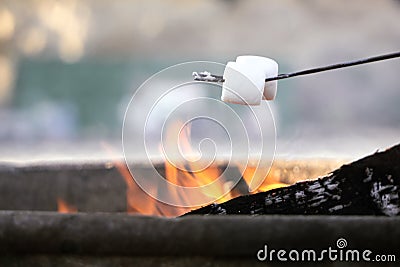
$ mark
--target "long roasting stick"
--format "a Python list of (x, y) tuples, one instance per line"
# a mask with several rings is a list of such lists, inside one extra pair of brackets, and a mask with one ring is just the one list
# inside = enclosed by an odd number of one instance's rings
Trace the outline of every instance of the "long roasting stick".
[[(265, 79), (265, 82), (289, 78), (293, 77), (306, 75), (337, 69), (358, 65), (370, 63), (385, 60), (396, 58), (400, 58), (400, 52), (396, 52), (388, 54), (382, 55), (346, 62), (320, 67), (304, 70), (296, 72), (283, 74), (279, 74), (278, 76), (272, 77)], [(215, 75), (205, 71), (203, 72), (193, 72), (192, 76), (193, 76), (195, 81), (203, 81), (220, 83), (224, 82), (223, 76)]]

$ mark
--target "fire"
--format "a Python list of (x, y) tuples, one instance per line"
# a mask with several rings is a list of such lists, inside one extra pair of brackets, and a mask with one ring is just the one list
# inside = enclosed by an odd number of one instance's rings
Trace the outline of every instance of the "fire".
[(250, 184), (251, 180), (256, 179), (256, 180), (263, 179), (263, 183), (260, 186), (256, 191), (256, 193), (266, 191), (277, 188), (287, 186), (288, 184), (281, 182), (280, 177), (280, 176), (276, 174), (280, 172), (274, 168), (271, 169), (267, 177), (253, 177), (258, 174), (256, 174), (256, 167), (246, 166), (243, 172), (243, 179), (247, 182), (245, 183)]
[[(179, 142), (181, 152), (186, 155), (187, 161), (174, 165), (165, 157), (164, 162), (165, 179), (173, 184), (186, 187), (200, 187), (202, 195), (189, 195), (179, 194), (174, 186), (171, 186), (168, 192), (184, 206), (194, 200), (197, 202), (211, 198), (218, 198), (216, 202), (221, 203), (229, 200), (238, 195), (233, 193), (224, 194), (226, 188), (233, 182), (225, 177), (216, 181), (222, 174), (221, 166), (213, 164), (203, 169), (200, 161), (195, 161), (196, 157), (190, 141), (190, 127), (186, 126), (184, 128), (182, 123), (177, 122), (168, 129), (166, 138), (169, 143), (175, 143)], [(137, 185), (124, 161), (120, 160), (116, 160), (112, 163), (124, 179), (126, 186), (126, 196), (127, 212), (137, 214), (163, 216), (171, 217), (178, 216), (198, 207), (177, 207), (165, 204), (156, 200), (145, 192)], [(280, 182), (278, 172), (272, 169), (267, 177), (257, 177), (263, 179), (264, 183), (260, 186), (257, 192), (264, 191), (279, 187), (285, 186), (288, 184)], [(256, 168), (252, 167), (242, 166), (238, 164), (238, 170), (242, 172), (242, 178), (248, 185), (256, 173)], [(103, 147), (112, 155), (116, 155), (112, 148), (103, 142)], [(154, 187), (150, 195), (157, 195), (158, 188)], [(203, 187), (212, 183), (209, 187)]]
[[(133, 178), (127, 166), (124, 161), (117, 159), (112, 162), (112, 163), (124, 180), (126, 185), (126, 199), (127, 213), (136, 214), (148, 215), (163, 216), (170, 217), (177, 216), (191, 210), (187, 208), (174, 207), (158, 201), (150, 196), (139, 187)], [(103, 148), (111, 155), (115, 158), (117, 154), (110, 145), (106, 143), (102, 143)], [(157, 188), (153, 188), (152, 196), (157, 192)]]
[[(169, 143), (174, 142), (175, 144), (179, 144), (182, 152), (188, 160), (180, 163), (176, 167), (169, 162), (167, 158), (164, 159), (164, 164), (166, 177), (165, 178), (173, 184), (188, 187), (193, 187), (202, 188), (202, 192), (205, 200), (209, 197), (216, 198), (224, 195), (224, 183), (221, 181), (215, 182), (221, 175), (221, 170), (214, 164), (204, 168), (203, 163), (198, 158), (195, 151), (192, 147), (190, 139), (191, 129), (188, 125), (184, 125), (178, 121), (171, 125), (167, 132), (167, 136), (166, 141)], [(180, 198), (184, 205), (190, 203), (189, 199), (193, 197), (188, 195), (184, 196), (176, 194), (175, 198)], [(219, 201), (225, 201), (231, 198), (222, 197)], [(204, 187), (212, 183), (209, 187)]]
[(76, 213), (78, 211), (76, 207), (72, 205), (69, 204), (62, 199), (61, 198), (57, 198), (57, 202), (58, 210), (59, 213)]

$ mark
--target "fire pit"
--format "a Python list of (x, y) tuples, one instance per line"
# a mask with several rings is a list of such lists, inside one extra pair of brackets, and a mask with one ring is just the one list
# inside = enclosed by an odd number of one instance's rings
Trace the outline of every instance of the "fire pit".
[[(393, 257), (399, 258), (398, 249), (400, 242), (399, 218), (379, 216), (303, 216), (299, 215), (229, 216), (188, 216), (177, 218), (161, 218), (157, 216), (175, 217), (191, 210), (184, 208), (175, 208), (155, 202), (135, 185), (123, 163), (116, 161), (81, 164), (52, 164), (2, 165), (0, 173), (1, 190), (0, 235), (0, 246), (2, 266), (32, 265), (37, 266), (80, 266), (84, 265), (107, 266), (157, 266), (161, 265), (176, 266), (198, 265), (203, 266), (245, 266), (281, 264), (277, 258), (268, 254), (271, 258), (263, 258), (266, 251), (283, 249), (299, 251), (313, 249), (318, 253), (330, 247), (337, 250), (339, 241), (347, 243), (342, 248), (373, 251), (373, 255), (385, 256), (387, 261), (393, 263)], [(266, 190), (325, 174), (340, 165), (341, 161), (291, 161), (277, 160), (262, 188)], [(246, 193), (244, 183), (236, 187), (230, 198)], [(170, 172), (168, 165), (158, 164), (157, 168), (162, 172)], [(361, 266), (366, 266), (367, 262), (362, 260), (352, 263)], [(320, 261), (330, 263), (329, 257)], [(344, 266), (348, 261), (342, 259)], [(214, 168), (225, 168), (221, 165)]]

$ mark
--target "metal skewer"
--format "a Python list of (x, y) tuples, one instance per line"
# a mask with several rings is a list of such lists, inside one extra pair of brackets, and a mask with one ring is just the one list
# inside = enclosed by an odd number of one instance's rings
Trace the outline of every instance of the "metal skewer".
[[(371, 57), (347, 62), (341, 63), (320, 67), (304, 70), (296, 72), (284, 74), (280, 74), (274, 77), (266, 78), (265, 81), (266, 82), (283, 79), (310, 74), (327, 71), (337, 69), (358, 65), (370, 63), (378, 61), (386, 60), (400, 57), (400, 52), (393, 53)], [(196, 81), (201, 81), (221, 83), (224, 82), (223, 76), (217, 75), (212, 74), (206, 71), (202, 72), (193, 72), (192, 75)]]

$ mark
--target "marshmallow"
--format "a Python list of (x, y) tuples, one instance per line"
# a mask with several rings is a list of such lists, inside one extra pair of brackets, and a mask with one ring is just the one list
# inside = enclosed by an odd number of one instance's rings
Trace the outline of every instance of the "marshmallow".
[(277, 81), (271, 81), (266, 83), (265, 78), (274, 77), (278, 75), (278, 64), (273, 60), (268, 58), (257, 56), (238, 56), (235, 62), (228, 62), (223, 75), (225, 81), (223, 85), (221, 100), (227, 102), (238, 104), (253, 105), (259, 105), (262, 99), (269, 100), (273, 100), (275, 97), (277, 89)]
[(223, 75), (224, 79), (223, 87), (222, 92), (222, 101), (236, 104), (251, 105), (259, 105), (261, 101), (263, 92), (264, 84), (265, 83), (263, 79), (265, 79), (260, 71), (255, 71), (249, 68), (245, 65), (238, 64), (237, 62), (228, 62)]

